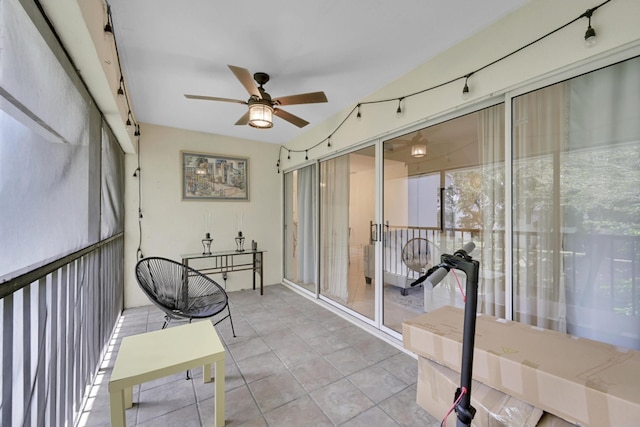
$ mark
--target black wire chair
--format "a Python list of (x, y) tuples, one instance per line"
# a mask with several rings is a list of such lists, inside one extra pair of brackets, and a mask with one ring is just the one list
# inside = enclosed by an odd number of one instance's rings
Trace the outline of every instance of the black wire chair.
[(230, 321), (233, 335), (236, 337), (228, 301), (228, 297), (224, 289), (212, 279), (196, 270), (176, 261), (159, 257), (148, 257), (139, 261), (136, 266), (136, 278), (141, 288), (148, 298), (158, 307), (165, 312), (165, 322), (162, 327), (163, 330), (172, 319), (189, 319), (187, 320), (210, 318), (222, 312), (226, 308), (228, 313), (213, 324), (216, 325), (228, 317)]

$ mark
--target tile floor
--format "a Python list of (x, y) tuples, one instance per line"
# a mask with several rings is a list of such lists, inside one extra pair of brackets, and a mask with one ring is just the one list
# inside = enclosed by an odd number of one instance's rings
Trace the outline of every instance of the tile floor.
[[(228, 318), (216, 326), (228, 351), (225, 364), (226, 390), (226, 425), (249, 427), (295, 427), (316, 426), (371, 427), (406, 426), (435, 427), (441, 423), (416, 404), (417, 361), (397, 348), (283, 285), (266, 287), (263, 297), (256, 291), (248, 290), (228, 293), (237, 337), (233, 338)], [(193, 381), (182, 374), (143, 384), (134, 388), (134, 407), (127, 410), (127, 426), (150, 426), (213, 427), (213, 383), (202, 384), (202, 369), (192, 371)], [(152, 306), (125, 310), (115, 334), (110, 352), (106, 356), (79, 422), (80, 427), (110, 426), (107, 383), (121, 337), (160, 329), (163, 323), (161, 311)]]

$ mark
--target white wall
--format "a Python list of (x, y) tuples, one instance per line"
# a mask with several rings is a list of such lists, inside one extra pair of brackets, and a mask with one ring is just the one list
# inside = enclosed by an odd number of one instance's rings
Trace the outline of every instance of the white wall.
[(358, 163), (368, 167), (352, 174), (351, 172), (349, 181), (350, 187), (349, 213), (350, 235), (350, 243), (351, 247), (362, 248), (370, 243), (370, 221), (375, 221), (375, 171), (374, 158), (355, 154), (350, 157), (358, 157)]
[[(282, 197), (282, 177), (274, 166), (280, 146), (270, 144), (153, 125), (141, 124), (140, 162), (141, 172), (139, 178), (134, 178), (133, 173), (137, 166), (137, 155), (127, 153), (126, 162), (125, 281), (125, 307), (132, 307), (149, 304), (148, 300), (140, 290), (135, 279), (134, 270), (139, 239), (138, 216), (138, 182), (141, 182), (142, 236), (142, 253), (146, 256), (160, 256), (180, 261), (180, 254), (199, 252), (203, 250), (201, 242), (205, 231), (204, 214), (211, 213), (214, 219), (212, 250), (235, 249), (234, 238), (237, 232), (237, 213), (242, 212), (244, 216), (245, 247), (249, 247), (251, 240), (257, 241), (260, 248), (267, 251), (264, 260), (264, 275), (265, 285), (280, 283), (282, 276), (282, 240), (281, 233)], [(182, 201), (181, 196), (181, 150), (249, 158), (249, 201)], [(229, 273), (226, 290), (231, 291), (250, 288), (252, 284), (251, 272)], [(223, 279), (217, 274), (214, 279), (223, 285)]]
[[(290, 142), (287, 147), (294, 150), (304, 150), (322, 141), (328, 134), (332, 134), (332, 148), (323, 143), (308, 152), (309, 158), (317, 158), (358, 143), (432, 121), (461, 109), (556, 73), (570, 72), (572, 68), (630, 47), (637, 56), (640, 43), (640, 26), (637, 19), (640, 14), (640, 0), (616, 0), (601, 7), (593, 14), (592, 25), (598, 36), (598, 44), (588, 49), (583, 43), (588, 20), (583, 18), (543, 40), (498, 63), (476, 73), (469, 80), (471, 98), (464, 102), (461, 97), (464, 79), (405, 99), (402, 116), (396, 116), (397, 98), (421, 91), (470, 73), (520, 48), (576, 18), (602, 1), (566, 0), (533, 0), (492, 26), (465, 40), (373, 94), (359, 102), (396, 98), (393, 102), (361, 106), (362, 119), (356, 120), (354, 113), (337, 132), (337, 127), (351, 111), (350, 107)], [(287, 168), (303, 162), (304, 156), (294, 153), (291, 160), (281, 159), (283, 167)]]

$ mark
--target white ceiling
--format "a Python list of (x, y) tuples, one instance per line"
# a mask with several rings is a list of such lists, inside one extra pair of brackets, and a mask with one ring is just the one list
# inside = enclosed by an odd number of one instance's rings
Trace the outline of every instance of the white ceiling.
[[(136, 121), (267, 142), (284, 144), (325, 119), (347, 108), (351, 108), (365, 97), (443, 51), (525, 4), (529, 0), (331, 0), (216, 1), (212, 0), (109, 0), (117, 46)], [(308, 126), (301, 129), (275, 116), (273, 128), (265, 130), (233, 125), (245, 112), (247, 107), (241, 104), (185, 99), (184, 93), (246, 100), (250, 96), (228, 68), (227, 64), (246, 68), (251, 72), (267, 72), (272, 78), (264, 87), (274, 97), (324, 90), (329, 103), (286, 106), (285, 110), (310, 122)]]

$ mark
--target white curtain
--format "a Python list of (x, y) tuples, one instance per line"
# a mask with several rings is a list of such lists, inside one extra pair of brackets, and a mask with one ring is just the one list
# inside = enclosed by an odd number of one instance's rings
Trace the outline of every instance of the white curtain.
[(479, 196), (482, 215), (482, 228), (480, 241), (476, 243), (476, 249), (472, 254), (475, 258), (479, 258), (480, 266), (479, 289), (479, 310), (483, 313), (505, 318), (505, 285), (506, 281), (504, 259), (505, 242), (504, 235), (505, 226), (504, 143), (504, 105), (501, 104), (479, 111), (478, 130), (482, 179), (482, 190)]
[(309, 166), (299, 170), (297, 174), (297, 244), (296, 249), (297, 271), (298, 280), (305, 284), (313, 284), (316, 280), (316, 242), (315, 225), (316, 203), (316, 175), (314, 166)]
[(560, 173), (560, 152), (566, 144), (567, 136), (566, 124), (567, 112), (566, 85), (561, 83), (515, 98), (513, 104), (513, 264), (514, 318), (524, 323), (566, 332), (565, 276), (559, 273), (563, 270), (561, 252), (562, 236), (561, 232)]
[(321, 240), (320, 244), (321, 252), (321, 293), (341, 303), (347, 303), (348, 295), (349, 228), (349, 183), (350, 171), (349, 156), (347, 155), (326, 161), (321, 163), (321, 215), (320, 228)]
[(568, 146), (561, 158), (563, 183), (562, 202), (569, 212), (564, 218), (566, 231), (564, 244), (569, 268), (565, 271), (569, 284), (567, 295), (569, 333), (640, 350), (640, 313), (637, 296), (640, 292), (637, 264), (640, 259), (640, 214), (640, 108), (640, 57), (568, 81), (570, 109)]

